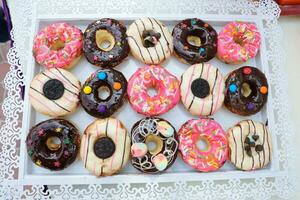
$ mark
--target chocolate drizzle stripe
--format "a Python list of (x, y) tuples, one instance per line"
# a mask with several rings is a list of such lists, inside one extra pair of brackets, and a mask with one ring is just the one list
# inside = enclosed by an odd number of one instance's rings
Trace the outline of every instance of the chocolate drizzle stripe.
[[(158, 40), (159, 43), (164, 57), (163, 61), (164, 59), (165, 61), (166, 57), (165, 52), (162, 45), (160, 40)], [(153, 23), (151, 19), (152, 18), (148, 18), (151, 24), (153, 29), (154, 29)]]
[(242, 136), (243, 136), (242, 132), (242, 128), (240, 124), (238, 124), (238, 126), (240, 129), (241, 140), (242, 152), (241, 168), (242, 169), (243, 168), (244, 156), (244, 148), (243, 141), (244, 143), (243, 138)]
[[(269, 152), (268, 151), (269, 157), (268, 158), (269, 160), (268, 161), (272, 160), (271, 159), (271, 151), (269, 141), (269, 134), (266, 130), (267, 136), (266, 136), (268, 148)], [(264, 128), (265, 130), (265, 127)]]
[[(142, 34), (141, 36), (140, 30), (137, 23), (135, 21), (134, 24), (135, 24), (140, 37), (142, 40)], [(154, 62), (152, 57), (150, 53), (148, 48), (145, 48), (147, 51), (149, 55), (152, 62), (153, 63)]]
[(109, 123), (109, 118), (107, 118), (107, 120), (105, 128), (105, 135), (107, 136), (108, 125)]
[[(160, 61), (160, 58), (156, 48), (156, 44), (154, 47), (157, 57), (158, 61)], [(144, 28), (144, 32), (145, 31), (147, 30), (143, 20), (139, 20), (141, 21)]]
[(183, 78), (183, 75), (181, 75), (180, 78), (180, 82), (179, 86), (181, 87)]
[(87, 142), (87, 146), (86, 150), (87, 150), (84, 164), (85, 168), (86, 168), (87, 161), (89, 150), (89, 148), (90, 136), (88, 133), (88, 136), (87, 140), (88, 138)]
[(123, 165), (125, 152), (126, 143), (127, 137), (126, 138), (126, 133), (125, 131), (124, 137), (125, 137), (124, 141), (123, 150), (122, 161), (120, 167), (124, 166)]
[[(53, 100), (47, 99), (51, 101), (59, 107), (68, 112), (72, 112), (70, 111), (59, 104), (55, 101)], [(43, 93), (32, 87), (30, 87), (30, 88), (40, 94), (46, 98)]]
[(100, 176), (101, 176), (103, 172), (103, 166), (104, 168), (103, 164), (100, 169)]
[[(188, 108), (189, 111), (190, 109), (191, 108), (195, 98), (195, 95), (193, 95), (193, 98)], [(201, 78), (203, 73), (204, 65), (204, 63), (202, 63), (202, 66), (200, 76), (199, 78)]]
[[(218, 77), (218, 70), (216, 67), (216, 74), (213, 87), (212, 90), (213, 93)], [(213, 106), (213, 95), (212, 93), (211, 107), (209, 116), (210, 115), (212, 114)]]
[[(247, 123), (249, 128), (249, 131), (246, 137), (248, 137), (251, 131), (251, 127), (249, 121), (250, 120), (246, 120)], [(255, 162), (253, 155), (251, 155), (252, 161), (252, 165), (251, 169), (253, 169)]]
[(153, 18), (153, 19), (160, 28), (163, 34), (164, 38), (166, 42), (170, 53), (172, 52), (169, 46), (169, 43), (166, 37), (161, 25), (159, 24), (157, 20)]
[(127, 37), (131, 39), (135, 42), (135, 43), (139, 50), (141, 56), (145, 63), (145, 59), (142, 52), (140, 47), (134, 37), (130, 36)]
[(237, 161), (237, 145), (236, 141), (233, 130), (234, 130), (233, 128), (232, 131), (231, 130), (232, 134), (232, 135), (235, 145), (235, 152), (234, 150), (235, 154), (235, 160), (234, 164), (236, 165)]
[(68, 81), (71, 85), (78, 89), (78, 87), (67, 78), (58, 68), (55, 68), (61, 75), (64, 79)]
[[(251, 119), (251, 122), (254, 128), (254, 135), (256, 135), (257, 131), (256, 132), (256, 127), (253, 121)], [(260, 152), (257, 152), (257, 153), (259, 157), (259, 167), (261, 167), (261, 163)]]
[[(264, 131), (263, 137), (263, 141), (262, 146), (264, 147), (265, 140), (265, 136), (266, 132), (263, 124), (262, 123), (263, 133)], [(263, 162), (262, 166), (266, 165), (265, 164), (265, 152), (263, 149)]]

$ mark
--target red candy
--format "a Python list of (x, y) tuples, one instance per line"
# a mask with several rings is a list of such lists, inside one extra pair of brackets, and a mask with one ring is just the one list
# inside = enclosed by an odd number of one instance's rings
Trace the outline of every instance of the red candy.
[(251, 74), (252, 71), (251, 68), (247, 68), (249, 67), (243, 69), (243, 73), (247, 75)]

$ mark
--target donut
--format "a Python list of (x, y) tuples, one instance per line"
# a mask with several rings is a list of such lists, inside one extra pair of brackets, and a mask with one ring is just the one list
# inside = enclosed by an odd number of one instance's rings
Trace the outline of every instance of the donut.
[(223, 104), (224, 96), (225, 83), (222, 75), (219, 70), (210, 64), (200, 63), (202, 64), (195, 64), (191, 66), (182, 74), (181, 79), (180, 90), (181, 96), (181, 100), (183, 104), (188, 111), (194, 115), (203, 116), (213, 115)]
[(263, 168), (268, 165), (271, 160), (272, 154), (272, 145), (271, 136), (269, 132), (267, 127), (262, 123), (249, 120), (245, 120), (240, 122), (231, 128), (227, 131), (229, 147), (229, 158), (233, 165), (239, 169), (247, 171), (256, 169)]
[[(80, 92), (80, 102), (85, 111), (92, 116), (99, 118), (105, 118), (110, 116), (122, 106), (124, 101), (127, 88), (127, 81), (122, 73), (113, 69), (105, 68), (107, 69), (100, 69), (93, 73), (85, 82)], [(100, 96), (103, 94), (108, 94), (105, 96)]]
[(76, 64), (79, 60), (82, 52), (83, 35), (80, 29), (66, 23), (54, 23), (44, 28), (36, 35), (34, 39), (33, 50), (33, 55), (37, 63), (47, 68), (66, 68), (64, 69), (70, 68)]
[(29, 96), (30, 102), (36, 111), (49, 116), (55, 117), (68, 115), (75, 111), (79, 104), (79, 100), (78, 96), (80, 91), (81, 85), (78, 79), (73, 75), (69, 72), (63, 69), (59, 68), (50, 68), (36, 75), (33, 79), (30, 86), (29, 92)]
[(194, 64), (199, 63), (206, 62), (214, 58), (217, 52), (217, 33), (214, 28), (207, 23), (201, 20), (196, 18), (186, 19), (178, 23), (174, 28), (172, 33), (173, 37), (175, 55), (178, 57), (181, 62), (185, 63)]
[(84, 33), (83, 51), (86, 58), (91, 64), (107, 68), (108, 67), (114, 67), (119, 64), (128, 56), (129, 50), (129, 46), (126, 37), (126, 28), (123, 24), (118, 21), (114, 19), (106, 18), (102, 18), (104, 19), (97, 20), (90, 24), (89, 24)]
[(218, 36), (218, 46), (217, 57), (222, 61), (229, 64), (239, 64), (245, 62), (249, 59), (255, 57), (260, 47), (261, 37), (259, 32), (255, 24), (242, 22), (232, 22), (225, 25), (222, 29)]
[[(174, 162), (176, 160), (178, 147), (178, 142), (176, 138), (176, 131), (174, 127), (167, 121), (161, 118), (151, 118), (147, 117), (147, 118), (142, 119), (135, 123), (131, 131), (131, 151), (132, 159), (131, 161), (133, 166), (140, 171), (146, 173), (157, 173), (162, 172), (168, 169)], [(154, 148), (148, 148), (149, 143), (155, 144)]]
[(136, 20), (129, 26), (127, 31), (128, 41), (132, 55), (138, 60), (146, 64), (159, 64), (161, 63), (170, 57), (173, 51), (173, 43), (171, 34), (168, 29), (163, 23), (156, 19), (152, 18), (143, 18)]
[(80, 142), (80, 136), (79, 132), (75, 126), (67, 120), (61, 119), (48, 119), (50, 120), (43, 121), (32, 127), (27, 136), (26, 140), (27, 152), (32, 161), (38, 166), (52, 170), (61, 170), (67, 167), (76, 160), (77, 154), (79, 150)]
[(266, 78), (264, 74), (257, 68), (248, 66), (244, 66), (229, 73), (226, 79), (225, 84), (225, 96), (224, 105), (232, 112), (240, 115), (247, 116), (252, 115), (260, 111), (267, 102), (268, 92), (268, 83)]
[[(130, 104), (134, 110), (141, 114), (148, 116), (155, 116), (160, 115), (165, 113), (174, 107), (178, 103), (180, 96), (179, 82), (175, 76), (170, 73), (162, 67), (157, 65), (151, 65), (149, 66), (141, 67), (133, 74), (129, 80), (127, 92)], [(153, 96), (149, 95), (147, 91), (152, 88), (156, 90), (157, 94)]]
[[(226, 162), (228, 155), (228, 143), (226, 134), (222, 128), (217, 122), (212, 119), (206, 118), (202, 118), (198, 119), (192, 119), (184, 123), (177, 134), (179, 141), (179, 150), (181, 154), (183, 161), (195, 169), (202, 172), (216, 171)], [(206, 144), (205, 148), (201, 147), (200, 149), (196, 144), (200, 141)]]
[(130, 139), (127, 133), (126, 129), (120, 121), (114, 118), (108, 118), (104, 119), (97, 119), (86, 128), (82, 137), (81, 144), (80, 152), (80, 156), (84, 164), (84, 167), (90, 172), (96, 176), (108, 176), (116, 173), (122, 169), (126, 164), (129, 158), (130, 152)]

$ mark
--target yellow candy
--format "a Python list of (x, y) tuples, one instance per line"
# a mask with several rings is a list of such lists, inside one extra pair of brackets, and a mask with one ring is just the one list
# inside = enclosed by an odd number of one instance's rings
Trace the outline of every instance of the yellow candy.
[(83, 92), (86, 94), (90, 94), (92, 92), (92, 88), (90, 86), (86, 86), (83, 88)]

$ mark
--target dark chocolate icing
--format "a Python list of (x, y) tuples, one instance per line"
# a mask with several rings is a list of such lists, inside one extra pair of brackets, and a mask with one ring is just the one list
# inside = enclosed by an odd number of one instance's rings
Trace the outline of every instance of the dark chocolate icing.
[[(252, 115), (260, 111), (267, 101), (268, 91), (267, 93), (268, 85), (267, 80), (264, 74), (257, 68), (248, 66), (244, 66), (231, 72), (227, 77), (225, 84), (225, 98), (224, 103), (227, 108), (232, 112), (240, 115), (247, 116)], [(244, 83), (248, 84), (250, 88), (251, 92), (247, 97), (242, 94), (242, 87)], [(260, 88), (265, 88), (265, 91), (262, 93)]]
[[(160, 151), (154, 155), (148, 150), (144, 156), (140, 157), (136, 157), (132, 156), (132, 160), (131, 161), (133, 166), (140, 171), (146, 173), (157, 173), (161, 171), (156, 168), (153, 162), (153, 157), (159, 154), (162, 154), (168, 158), (167, 166), (163, 171), (167, 170), (174, 162), (176, 160), (177, 156), (178, 145), (178, 141), (176, 137), (176, 131), (174, 127), (167, 121), (161, 118), (154, 117), (156, 118), (147, 117), (147, 118), (142, 119), (134, 124), (131, 131), (131, 143), (146, 143), (147, 136), (152, 135), (158, 136), (162, 142), (162, 147)], [(158, 123), (160, 122), (167, 123), (173, 131), (172, 135), (167, 137), (162, 134), (158, 129)]]
[[(76, 127), (68, 121), (63, 119), (52, 119), (44, 121), (31, 128), (26, 140), (27, 148), (27, 153), (31, 158), (33, 162), (42, 167), (52, 170), (61, 170), (65, 168), (71, 164), (76, 158), (80, 146), (80, 136), (78, 131)], [(59, 138), (60, 142), (60, 147), (55, 150), (48, 148), (47, 141), (50, 137), (55, 137)]]
[[(206, 62), (214, 58), (217, 51), (217, 33), (213, 27), (201, 20), (196, 18), (186, 19), (178, 23), (174, 28), (172, 33), (173, 37), (174, 46), (174, 50), (176, 54), (190, 64), (200, 63), (202, 62)], [(197, 46), (190, 44), (187, 39), (191, 35), (199, 37), (201, 41), (201, 45)]]
[[(85, 111), (89, 114), (95, 117), (100, 118), (105, 118), (111, 116), (116, 110), (122, 106), (126, 92), (127, 88), (127, 80), (121, 72), (111, 69), (102, 69), (98, 70), (89, 77), (84, 84), (80, 93), (80, 102)], [(110, 95), (105, 99), (99, 98), (98, 93), (98, 89), (103, 86), (108, 87)], [(85, 93), (85, 87), (91, 87), (91, 93)], [(115, 89), (114, 85), (115, 83), (119, 84), (120, 88)]]
[[(85, 56), (90, 63), (97, 66), (105, 67), (113, 67), (121, 63), (123, 59), (127, 57), (129, 52), (129, 47), (128, 42), (126, 38), (126, 27), (118, 21), (114, 19), (106, 18), (102, 18), (104, 19), (97, 20), (90, 24), (88, 26), (84, 33), (84, 37), (83, 50)], [(96, 32), (99, 30), (105, 30), (112, 34), (114, 38), (115, 42), (114, 43), (114, 47), (109, 51), (104, 51), (99, 48), (96, 43)]]

